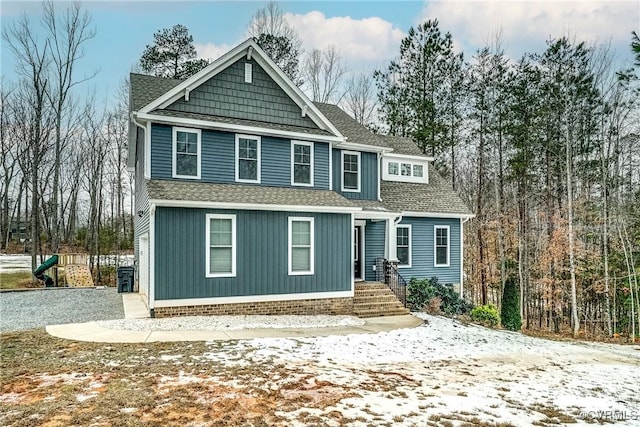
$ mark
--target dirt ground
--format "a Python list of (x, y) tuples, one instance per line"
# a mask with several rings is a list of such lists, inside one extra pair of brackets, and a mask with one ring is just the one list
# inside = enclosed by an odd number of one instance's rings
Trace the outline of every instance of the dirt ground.
[(1, 334), (0, 426), (126, 426), (130, 425), (175, 426), (332, 426), (482, 426), (592, 424), (640, 425), (640, 352), (638, 346), (580, 343), (560, 343), (472, 326), (466, 326), (434, 317), (424, 327), (380, 334), (298, 339), (268, 339), (199, 343), (114, 344), (83, 343), (56, 339), (39, 330)]

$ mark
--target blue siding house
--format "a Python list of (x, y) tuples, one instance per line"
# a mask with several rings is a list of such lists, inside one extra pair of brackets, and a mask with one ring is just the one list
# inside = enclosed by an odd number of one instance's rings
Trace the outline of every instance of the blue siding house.
[(464, 222), (474, 216), (436, 172), (431, 162), (410, 139), (373, 134), (335, 105), (311, 102), (252, 40), (247, 40), (190, 78), (181, 81), (131, 73), (130, 102), (131, 115), (128, 166), (135, 175), (135, 238), (138, 292), (143, 295), (152, 316), (204, 314), (353, 314), (356, 284), (387, 280), (380, 268), (406, 278), (438, 277), (442, 283), (462, 285)]

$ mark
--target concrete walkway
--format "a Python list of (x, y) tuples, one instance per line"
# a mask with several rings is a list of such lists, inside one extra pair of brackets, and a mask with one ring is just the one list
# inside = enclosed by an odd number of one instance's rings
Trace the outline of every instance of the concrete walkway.
[[(60, 338), (80, 341), (112, 343), (137, 343), (154, 342), (236, 340), (272, 337), (283, 337), (294, 338), (357, 334), (369, 334), (419, 326), (423, 321), (411, 315), (365, 318), (366, 324), (359, 326), (348, 326), (317, 328), (279, 329), (274, 328), (206, 331), (137, 331), (110, 329), (99, 326), (97, 322), (55, 325), (46, 326), (46, 330), (50, 335)], [(147, 309), (140, 295), (136, 293), (122, 294), (125, 315), (125, 319), (144, 318), (149, 317)]]

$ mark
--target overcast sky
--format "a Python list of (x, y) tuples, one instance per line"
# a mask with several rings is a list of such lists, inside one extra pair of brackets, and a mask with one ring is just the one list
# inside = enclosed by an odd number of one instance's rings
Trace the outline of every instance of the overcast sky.
[[(451, 33), (457, 49), (464, 51), (466, 59), (470, 60), (476, 50), (492, 40), (498, 31), (501, 35), (502, 44), (508, 56), (516, 59), (526, 52), (542, 52), (548, 39), (565, 35), (591, 43), (609, 43), (617, 53), (621, 64), (632, 61), (630, 50), (631, 30), (640, 31), (640, 0), (608, 1), (466, 1), (280, 1), (288, 21), (299, 33), (306, 51), (334, 44), (339, 48), (349, 70), (359, 72), (382, 68), (398, 53), (400, 41), (410, 27), (430, 19), (439, 19), (441, 31)], [(154, 31), (177, 24), (185, 25), (193, 36), (199, 56), (214, 59), (246, 38), (246, 27), (253, 13), (266, 3), (249, 1), (210, 1), (188, 2), (162, 1), (85, 1), (97, 35), (85, 45), (85, 55), (79, 63), (78, 76), (98, 74), (83, 86), (87, 92), (95, 90), (98, 99), (108, 99), (140, 57), (146, 45), (152, 43)], [(41, 3), (37, 1), (8, 2), (3, 0), (0, 4), (1, 25), (4, 29), (24, 12), (30, 17), (36, 30), (40, 29)], [(1, 52), (2, 80), (16, 81), (15, 59), (3, 40)], [(64, 7), (69, 3), (56, 1), (57, 6)]]

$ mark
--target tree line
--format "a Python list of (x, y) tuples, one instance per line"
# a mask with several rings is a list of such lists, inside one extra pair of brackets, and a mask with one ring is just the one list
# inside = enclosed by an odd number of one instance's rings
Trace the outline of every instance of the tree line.
[(615, 59), (607, 44), (591, 45), (565, 36), (548, 40), (545, 51), (529, 53), (512, 62), (505, 55), (498, 35), (490, 45), (478, 50), (469, 62), (453, 48), (452, 35), (440, 31), (437, 19), (410, 29), (401, 44), (399, 56), (385, 69), (374, 72), (382, 121), (390, 134), (412, 137), (423, 152), (436, 157), (436, 166), (477, 215), (465, 228), (465, 289), (473, 303), (500, 305), (506, 281), (515, 277), (519, 285), (519, 303), (524, 328), (559, 332), (565, 330), (577, 335), (581, 326), (588, 334), (613, 336), (616, 332), (634, 336), (640, 333), (638, 270), (640, 263), (640, 112), (638, 108), (640, 51), (637, 34), (632, 33), (633, 69), (614, 69)]
[(90, 253), (92, 265), (99, 260), (98, 254), (130, 249), (133, 235), (131, 211), (132, 179), (126, 172), (128, 133), (128, 87), (122, 86), (115, 108), (101, 110), (93, 94), (85, 88), (95, 74), (79, 75), (77, 68), (84, 55), (84, 49), (95, 35), (90, 15), (77, 2), (63, 9), (48, 1), (43, 3), (41, 23), (42, 32), (35, 29), (39, 26), (26, 14), (2, 29), (2, 38), (14, 55), (18, 80), (11, 82), (3, 80), (0, 92), (0, 126), (2, 177), (0, 184), (0, 247), (4, 250), (23, 249), (31, 254), (33, 270), (43, 259), (44, 254), (66, 251), (86, 251)]

